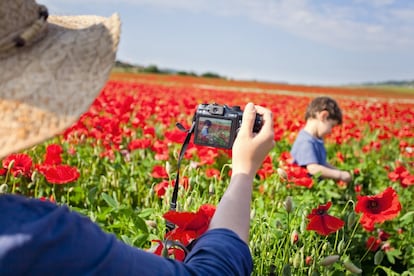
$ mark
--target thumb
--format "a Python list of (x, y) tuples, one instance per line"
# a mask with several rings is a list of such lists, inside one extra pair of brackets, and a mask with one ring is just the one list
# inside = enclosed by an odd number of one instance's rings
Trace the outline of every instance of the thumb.
[(252, 133), (255, 120), (256, 116), (256, 109), (253, 103), (250, 102), (246, 104), (243, 114), (241, 127), (240, 132), (241, 134), (245, 135), (249, 135)]

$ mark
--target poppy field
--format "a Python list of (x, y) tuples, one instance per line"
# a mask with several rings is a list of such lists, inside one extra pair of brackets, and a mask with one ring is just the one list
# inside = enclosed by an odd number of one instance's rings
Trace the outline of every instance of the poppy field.
[[(190, 128), (197, 105), (201, 103), (215, 103), (242, 107), (249, 101), (267, 107), (273, 111), (276, 145), (265, 160), (254, 181), (251, 218), (250, 247), (254, 262), (253, 275), (414, 275), (414, 94), (402, 94), (373, 89), (313, 87), (161, 75), (114, 73), (88, 111), (60, 136), (20, 153), (12, 154), (1, 161), (0, 175), (0, 192), (14, 193), (68, 205), (72, 210), (82, 213), (101, 226), (104, 231), (112, 233), (128, 244), (168, 258), (183, 259), (190, 243), (206, 231), (210, 220), (231, 176), (231, 151), (194, 144), (191, 138), (179, 167), (178, 161), (181, 148), (187, 134), (175, 125), (180, 122), (186, 130)], [(335, 98), (344, 113), (343, 124), (334, 128), (325, 141), (329, 163), (352, 174), (353, 180), (348, 184), (325, 179), (309, 178), (306, 169), (292, 165), (289, 151), (297, 134), (303, 126), (306, 106), (317, 95), (327, 95)], [(170, 211), (170, 205), (175, 186), (178, 190), (177, 211)], [(166, 233), (166, 221), (173, 223), (176, 228)], [(179, 183), (174, 183), (179, 169)]]

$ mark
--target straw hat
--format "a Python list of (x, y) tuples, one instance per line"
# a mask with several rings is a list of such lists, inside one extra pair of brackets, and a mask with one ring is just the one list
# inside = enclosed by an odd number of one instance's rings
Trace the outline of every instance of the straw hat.
[(11, 153), (32, 146), (60, 133), (76, 121), (89, 107), (107, 80), (115, 58), (116, 49), (119, 41), (120, 27), (119, 17), (115, 14), (108, 18), (93, 16), (48, 16), (48, 12), (45, 6), (39, 5), (33, 0), (0, 0), (0, 159)]

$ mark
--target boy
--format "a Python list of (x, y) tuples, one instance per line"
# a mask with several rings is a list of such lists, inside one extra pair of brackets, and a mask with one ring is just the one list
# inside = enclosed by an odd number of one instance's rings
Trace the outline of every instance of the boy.
[(291, 149), (291, 154), (293, 158), (293, 162), (300, 166), (305, 167), (311, 175), (319, 174), (323, 178), (332, 179), (346, 182), (346, 183), (350, 182), (352, 178), (349, 172), (340, 170), (329, 164), (326, 159), (326, 150), (324, 144), (324, 137), (329, 134), (334, 126), (342, 124), (342, 112), (336, 101), (328, 97), (316, 97), (308, 106), (305, 115), (306, 125), (299, 133)]

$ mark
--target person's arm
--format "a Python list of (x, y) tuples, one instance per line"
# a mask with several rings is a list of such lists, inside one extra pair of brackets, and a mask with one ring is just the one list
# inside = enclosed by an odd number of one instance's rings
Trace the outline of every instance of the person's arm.
[(57, 206), (53, 203), (11, 195), (0, 195), (0, 209), (2, 213), (0, 217), (0, 275), (121, 275), (249, 275), (254, 267), (248, 245), (233, 232), (227, 229), (217, 229), (208, 231), (200, 237), (184, 262), (166, 258), (130, 246), (117, 239), (114, 235), (103, 232), (99, 227), (88, 218), (71, 211), (65, 206)]
[(333, 167), (324, 166), (319, 164), (313, 163), (312, 164), (308, 164), (306, 167), (309, 173), (313, 175), (320, 174), (321, 178), (326, 178), (343, 181), (349, 183), (352, 179), (352, 177), (350, 173), (346, 171), (343, 171)]
[[(271, 111), (260, 106), (256, 106), (249, 102), (245, 107), (243, 115), (242, 124), (232, 148), (232, 175), (230, 183), (220, 202), (210, 223), (209, 229), (224, 228), (232, 230), (243, 240), (248, 243), (250, 224), (250, 207), (252, 192), (252, 187), (253, 179), (257, 171), (260, 167), (265, 157), (274, 146), (274, 133), (273, 120)], [(252, 132), (255, 121), (256, 113), (263, 115), (263, 126), (258, 134)]]

